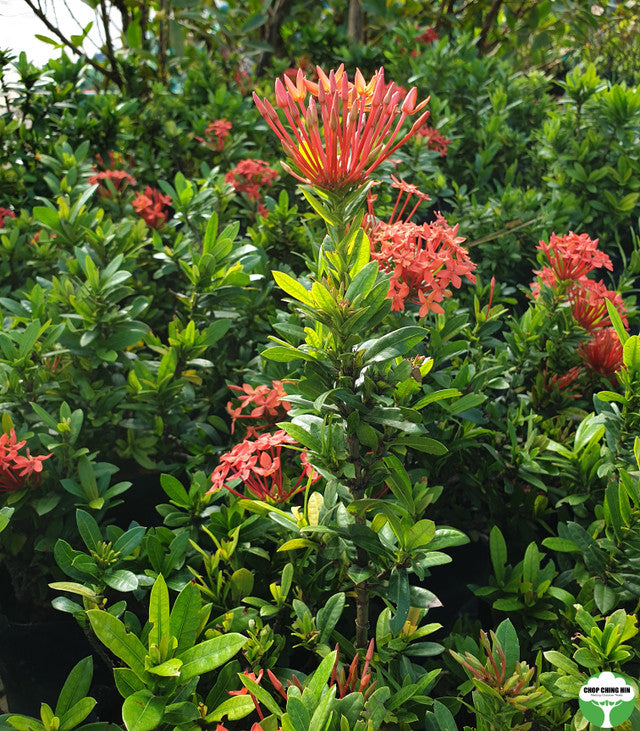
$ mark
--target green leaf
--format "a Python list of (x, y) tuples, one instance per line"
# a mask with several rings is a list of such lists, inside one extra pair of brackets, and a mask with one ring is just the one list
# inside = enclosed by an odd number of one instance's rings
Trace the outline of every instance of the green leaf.
[(173, 503), (181, 507), (188, 507), (190, 504), (189, 496), (186, 490), (180, 481), (171, 475), (167, 474), (162, 474), (160, 478), (161, 485), (163, 489)]
[(552, 650), (550, 651), (543, 652), (543, 655), (548, 662), (555, 666), (568, 675), (579, 676), (581, 674), (577, 664), (560, 652)]
[(448, 388), (427, 394), (418, 401), (414, 406), (415, 409), (419, 410), (430, 404), (438, 401), (457, 397), (461, 395), (461, 393), (458, 389), (452, 388)]
[(170, 635), (175, 637), (178, 642), (176, 654), (180, 655), (196, 642), (200, 621), (199, 611), (201, 606), (201, 597), (198, 588), (189, 581), (176, 598), (170, 614)]
[(145, 679), (145, 671), (144, 667), (147, 650), (136, 635), (127, 632), (122, 622), (107, 612), (95, 609), (86, 612), (94, 632), (100, 641), (114, 654), (128, 665), (140, 679)]
[(225, 716), (231, 721), (238, 720), (244, 718), (256, 709), (249, 694), (234, 696), (225, 700), (206, 716), (206, 722), (211, 723), (221, 721)]
[(371, 261), (362, 268), (354, 277), (346, 291), (345, 298), (351, 302), (358, 296), (366, 297), (374, 286), (378, 273), (378, 265), (376, 261)]
[(149, 604), (149, 621), (152, 625), (149, 634), (149, 647), (154, 645), (159, 647), (161, 642), (162, 638), (169, 634), (170, 630), (169, 607), (169, 596), (167, 587), (163, 576), (160, 573), (157, 577), (151, 590)]
[(102, 534), (98, 525), (94, 518), (84, 510), (78, 509), (76, 512), (76, 520), (79, 532), (87, 548), (91, 551), (96, 551), (98, 544), (103, 541)]
[(609, 299), (605, 298), (605, 303), (610, 320), (620, 340), (624, 345), (629, 337), (629, 336), (625, 328), (620, 315), (617, 309)]
[(612, 588), (604, 584), (598, 579), (596, 579), (594, 587), (594, 599), (597, 607), (602, 614), (607, 614), (616, 605), (616, 593)]
[(272, 274), (279, 287), (286, 293), (307, 305), (314, 306), (314, 301), (309, 291), (295, 279), (285, 273), (277, 271), (272, 271)]
[(508, 678), (514, 673), (517, 663), (520, 659), (520, 647), (517, 633), (510, 620), (506, 618), (497, 628), (495, 634), (502, 647), (505, 656), (506, 666), (506, 677)]
[(580, 552), (580, 549), (575, 542), (568, 539), (557, 537), (550, 537), (542, 540), (542, 545), (555, 551), (564, 552)]
[(314, 357), (307, 353), (293, 347), (277, 346), (273, 346), (264, 350), (261, 354), (264, 358), (278, 362), (287, 362), (299, 360), (314, 361)]
[(325, 656), (308, 681), (307, 686), (308, 691), (313, 698), (315, 698), (316, 704), (318, 703), (326, 685), (330, 678), (336, 658), (336, 650)]
[(278, 717), (281, 717), (283, 712), (268, 691), (263, 688), (257, 683), (249, 677), (243, 673), (239, 673), (238, 675), (242, 683), (249, 691), (253, 695), (272, 713)]
[[(74, 703), (74, 704), (64, 715), (60, 716), (60, 722), (59, 731), (71, 731), (84, 721), (96, 705), (96, 699), (89, 697), (83, 697)], [(56, 713), (56, 716), (60, 715)]]
[(320, 644), (328, 644), (331, 633), (335, 627), (344, 609), (345, 603), (345, 596), (344, 592), (340, 592), (330, 597), (323, 608), (318, 611), (316, 619), (317, 630), (321, 633), (318, 642)]
[(76, 664), (70, 672), (64, 684), (59, 696), (55, 709), (55, 715), (61, 718), (78, 702), (87, 695), (90, 687), (93, 673), (93, 660), (90, 655)]
[(424, 328), (413, 326), (407, 326), (383, 335), (382, 337), (367, 341), (361, 344), (357, 349), (362, 351), (363, 366), (375, 362), (383, 362), (403, 355), (409, 351), (425, 338), (429, 331)]
[(408, 617), (410, 606), (410, 586), (406, 570), (401, 568), (393, 567), (389, 582), (389, 600), (396, 605), (396, 611), (393, 617), (389, 621), (389, 625), (390, 631), (394, 634), (398, 634), (402, 629)]
[(165, 703), (164, 698), (156, 696), (148, 690), (144, 689), (136, 692), (125, 699), (122, 709), (122, 716), (127, 731), (153, 731), (159, 727), (164, 713)]
[(445, 454), (448, 450), (446, 446), (440, 442), (432, 438), (424, 436), (406, 436), (398, 439), (394, 439), (389, 446), (406, 446), (421, 452), (440, 456)]
[(230, 633), (207, 640), (198, 644), (182, 653), (181, 657), (183, 664), (181, 675), (182, 679), (187, 680), (197, 675), (201, 675), (222, 665), (229, 660), (244, 646), (248, 638), (236, 633)]
[(282, 552), (292, 550), (296, 550), (302, 548), (318, 548), (317, 544), (307, 539), (303, 538), (290, 539), (292, 540), (287, 541), (283, 544), (277, 549), (278, 552)]
[(106, 584), (117, 591), (124, 592), (135, 591), (138, 587), (139, 584), (138, 579), (135, 574), (128, 570), (118, 569), (119, 570), (109, 571), (104, 574), (104, 580)]
[(629, 337), (624, 344), (623, 349), (623, 360), (624, 364), (632, 374), (640, 372), (640, 336), (634, 335)]
[(494, 526), (490, 533), (490, 555), (493, 568), (494, 574), (499, 585), (503, 585), (505, 578), (505, 570), (507, 558), (507, 549), (505, 540), (501, 532), (497, 526)]

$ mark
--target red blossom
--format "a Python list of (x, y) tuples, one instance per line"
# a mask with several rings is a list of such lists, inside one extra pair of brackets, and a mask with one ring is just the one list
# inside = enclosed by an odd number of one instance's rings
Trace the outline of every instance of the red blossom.
[(4, 228), (5, 218), (15, 218), (15, 213), (9, 209), (0, 207), (0, 228)]
[(416, 105), (417, 89), (413, 87), (402, 100), (401, 88), (392, 83), (386, 84), (382, 67), (367, 84), (359, 69), (351, 83), (342, 65), (336, 70), (331, 70), (328, 75), (317, 66), (318, 83), (308, 79), (302, 69), (298, 69), (294, 82), (286, 75), (275, 83), (276, 104), (284, 114), (286, 126), (268, 100), (263, 100), (254, 92), (253, 97), (259, 111), (280, 140), (290, 164), (284, 166), (296, 179), (329, 191), (342, 193), (365, 182), (372, 172), (423, 125), (430, 112), (422, 112), (407, 134), (398, 138), (406, 118), (422, 110), (428, 99)]
[(148, 186), (143, 193), (138, 193), (132, 204), (137, 213), (144, 219), (148, 226), (155, 229), (161, 228), (168, 218), (169, 212), (166, 207), (171, 205), (171, 199), (168, 195), (164, 195), (159, 191)]
[[(272, 382), (271, 388), (265, 384), (259, 385), (255, 388), (246, 383), (241, 386), (230, 385), (229, 388), (241, 394), (238, 398), (239, 404), (235, 408), (230, 400), (227, 404), (227, 411), (232, 417), (231, 434), (235, 429), (236, 421), (240, 419), (265, 420), (264, 424), (248, 427), (247, 436), (256, 436), (258, 432), (273, 426), (284, 418), (291, 407), (286, 398), (286, 394), (282, 382), (277, 380)], [(243, 413), (247, 408), (251, 408), (250, 413)]]
[(106, 198), (111, 197), (111, 193), (107, 186), (103, 184), (103, 180), (110, 180), (117, 193), (125, 188), (127, 184), (135, 186), (137, 182), (135, 178), (125, 171), (116, 169), (111, 169), (97, 172), (87, 179), (90, 185), (99, 184), (98, 192), (100, 196)]
[(580, 346), (579, 353), (588, 367), (593, 371), (610, 379), (623, 367), (623, 346), (617, 334), (612, 328), (595, 331), (592, 339)]
[(449, 144), (451, 143), (451, 140), (445, 137), (436, 129), (431, 127), (427, 123), (418, 130), (417, 134), (422, 137), (427, 139), (427, 149), (434, 151), (439, 152), (441, 157), (446, 156)]
[(612, 303), (618, 312), (625, 327), (628, 328), (628, 322), (625, 305), (621, 295), (617, 292), (608, 289), (602, 281), (594, 281), (586, 278), (571, 284), (568, 290), (568, 296), (573, 317), (583, 328), (589, 331), (610, 328), (612, 324), (607, 311), (606, 303), (607, 299)]
[(223, 150), (228, 136), (232, 127), (232, 123), (224, 118), (216, 120), (208, 125), (204, 132), (205, 138), (197, 136), (194, 138), (214, 151), (219, 152)]
[[(443, 313), (440, 301), (452, 295), (449, 287), (460, 288), (464, 276), (469, 282), (475, 282), (474, 265), (469, 258), (467, 250), (460, 245), (466, 238), (457, 236), (458, 226), (450, 227), (442, 215), (437, 212), (435, 221), (418, 225), (409, 221), (421, 200), (429, 200), (427, 196), (411, 185), (393, 178), (394, 187), (401, 189), (389, 222), (376, 221), (371, 208), (365, 225), (370, 239), (372, 259), (378, 261), (381, 270), (390, 274), (390, 288), (388, 297), (392, 299), (392, 311), (403, 311), (407, 300), (420, 305), (419, 317), (425, 317), (429, 311)], [(420, 199), (405, 219), (401, 220), (410, 197), (416, 193)], [(402, 196), (406, 192), (407, 198), (400, 207)]]
[(237, 496), (245, 496), (227, 483), (239, 478), (252, 495), (259, 499), (277, 503), (285, 502), (295, 494), (305, 489), (307, 480), (311, 477), (313, 483), (319, 478), (307, 460), (305, 452), (299, 452), (299, 462), (302, 468), (295, 483), (283, 474), (283, 460), (281, 453), (284, 446), (295, 445), (296, 441), (283, 430), (279, 430), (272, 434), (263, 434), (253, 439), (248, 438), (233, 447), (231, 451), (222, 456), (211, 477), (213, 487), (207, 492), (212, 493), (224, 487)]
[[(554, 277), (556, 282), (578, 280), (586, 276), (595, 269), (603, 267), (612, 270), (612, 263), (608, 255), (597, 249), (598, 239), (593, 240), (586, 234), (577, 234), (571, 232), (566, 235), (559, 237), (553, 232), (548, 243), (540, 240), (538, 249), (542, 251), (549, 263), (549, 268)], [(550, 277), (549, 271), (545, 268), (536, 272), (544, 281), (548, 281)]]
[(262, 160), (252, 159), (247, 159), (238, 163), (236, 167), (225, 174), (225, 181), (233, 186), (236, 192), (241, 193), (245, 193), (249, 199), (258, 202), (258, 215), (266, 215), (268, 210), (262, 205), (261, 188), (265, 186), (271, 186), (278, 177), (277, 171), (269, 167), (268, 163)]
[(430, 44), (440, 39), (437, 32), (434, 28), (430, 27), (420, 35), (415, 38), (416, 41), (421, 43)]
[(35, 456), (31, 455), (30, 450), (26, 447), (26, 456), (18, 453), (26, 445), (26, 441), (17, 442), (15, 430), (11, 429), (9, 433), (4, 432), (0, 437), (0, 492), (14, 491), (27, 487), (35, 487), (39, 485), (42, 479), (43, 461), (50, 458), (53, 454)]

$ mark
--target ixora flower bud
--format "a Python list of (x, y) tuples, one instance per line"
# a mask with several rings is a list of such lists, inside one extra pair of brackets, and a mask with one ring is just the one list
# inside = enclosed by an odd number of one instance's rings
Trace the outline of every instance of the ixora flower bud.
[[(342, 194), (364, 183), (376, 168), (421, 128), (429, 115), (428, 111), (421, 112), (429, 100), (417, 103), (417, 91), (414, 87), (404, 96), (395, 84), (385, 82), (382, 67), (367, 84), (359, 69), (355, 75), (355, 82), (350, 82), (342, 64), (337, 70), (331, 70), (328, 75), (317, 67), (318, 83), (308, 80), (300, 68), (297, 73), (295, 85), (287, 76), (275, 83), (276, 106), (282, 110), (288, 125), (285, 125), (269, 101), (253, 93), (253, 98), (260, 113), (281, 141), (289, 164), (284, 168), (300, 181), (331, 192)], [(401, 130), (407, 117), (422, 112), (407, 133), (401, 136)], [(305, 106), (307, 94), (311, 97)]]

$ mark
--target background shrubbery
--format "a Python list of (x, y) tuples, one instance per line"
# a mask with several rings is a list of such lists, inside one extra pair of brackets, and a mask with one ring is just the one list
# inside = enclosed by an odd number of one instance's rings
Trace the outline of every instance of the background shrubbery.
[[(0, 57), (0, 85), (5, 104), (0, 115), (0, 384), (3, 433), (26, 443), (13, 453), (2, 442), (0, 610), (12, 620), (49, 618), (51, 603), (85, 628), (99, 658), (114, 667), (118, 712), (92, 707), (88, 659), (74, 670), (58, 702), (46, 697), (39, 728), (75, 728), (85, 720), (144, 728), (247, 728), (263, 719), (261, 728), (588, 728), (576, 702), (582, 682), (601, 669), (639, 676), (636, 616), (639, 598), (638, 397), (640, 369), (636, 291), (640, 205), (640, 102), (635, 3), (349, 3), (231, 3), (227, 6), (163, 2), (121, 5), (123, 44), (105, 47), (105, 61), (74, 59), (71, 47), (42, 69), (4, 52)], [(274, 78), (293, 69), (338, 68), (370, 76), (382, 65), (387, 80), (430, 99), (427, 124), (376, 171), (375, 218), (388, 221), (394, 208), (393, 175), (428, 193), (412, 220), (431, 223), (439, 211), (466, 241), (475, 274), (424, 316), (417, 300), (391, 312), (385, 277), (371, 264), (356, 211), (366, 208), (364, 192), (347, 206), (302, 189), (278, 164), (284, 153), (250, 96), (272, 99)], [(287, 430), (316, 470), (306, 490), (277, 505), (246, 480), (209, 494), (221, 457), (266, 428)], [(586, 285), (580, 277), (552, 280), (540, 273), (550, 263), (538, 242), (585, 233), (603, 255)], [(575, 288), (600, 282), (614, 308), (599, 300), (595, 331), (576, 315)], [(302, 474), (296, 451), (283, 449), (281, 497)], [(1, 717), (1, 728), (31, 728), (23, 717)], [(357, 623), (367, 590), (368, 629)], [(38, 707), (11, 707), (11, 712), (37, 714)]]

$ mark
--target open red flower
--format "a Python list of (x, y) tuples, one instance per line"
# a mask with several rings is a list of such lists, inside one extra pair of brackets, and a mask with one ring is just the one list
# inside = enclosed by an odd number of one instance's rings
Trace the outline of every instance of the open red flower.
[[(230, 385), (229, 388), (239, 393), (239, 405), (234, 407), (230, 400), (227, 404), (227, 410), (232, 417), (231, 434), (235, 429), (236, 420), (240, 419), (263, 420), (264, 424), (258, 424), (248, 427), (247, 436), (256, 436), (261, 431), (284, 419), (291, 406), (286, 399), (287, 395), (281, 381), (274, 380), (271, 387), (265, 384), (254, 387), (248, 384), (240, 386)], [(251, 410), (246, 413), (247, 408)]]
[(571, 284), (567, 292), (573, 317), (585, 330), (591, 331), (612, 327), (606, 305), (607, 299), (611, 302), (619, 313), (625, 327), (628, 328), (628, 322), (625, 305), (621, 295), (615, 291), (609, 290), (602, 281), (594, 281), (586, 278)]
[(279, 430), (272, 434), (263, 434), (254, 439), (246, 439), (220, 458), (220, 463), (211, 476), (213, 487), (207, 492), (212, 493), (224, 487), (237, 496), (245, 496), (227, 483), (239, 479), (253, 496), (259, 499), (277, 503), (284, 502), (305, 488), (309, 477), (314, 482), (319, 478), (307, 460), (306, 452), (299, 452), (297, 458), (293, 457), (291, 467), (297, 471), (298, 475), (295, 482), (285, 474), (285, 468), (290, 465), (283, 464), (282, 448), (288, 445), (295, 445), (296, 441), (283, 430)]
[(580, 346), (579, 352), (586, 365), (593, 371), (610, 379), (623, 367), (623, 346), (617, 334), (612, 328), (595, 331), (592, 339)]
[(534, 272), (540, 276), (544, 282), (578, 280), (585, 277), (593, 270), (603, 267), (612, 270), (612, 263), (608, 255), (598, 249), (598, 239), (593, 240), (586, 234), (579, 234), (571, 233), (559, 237), (553, 232), (548, 243), (540, 240), (538, 248), (545, 256), (550, 266)]
[(242, 193), (246, 193), (250, 200), (261, 202), (261, 188), (272, 185), (278, 177), (277, 171), (269, 167), (268, 163), (262, 160), (254, 159), (246, 159), (241, 161), (230, 171), (225, 174), (225, 181), (233, 186), (236, 192)]
[(15, 213), (11, 210), (7, 208), (0, 207), (0, 228), (4, 228), (5, 218), (15, 218)]
[[(419, 225), (408, 221), (421, 201), (430, 199), (413, 186), (393, 178), (394, 186), (400, 190), (394, 210), (388, 223), (375, 220), (371, 206), (365, 226), (370, 239), (372, 259), (377, 260), (381, 270), (390, 274), (390, 288), (388, 297), (392, 299), (392, 311), (403, 311), (407, 301), (420, 305), (419, 317), (424, 317), (429, 312), (443, 312), (440, 302), (451, 295), (450, 287), (460, 288), (463, 277), (475, 283), (474, 265), (469, 258), (467, 250), (460, 245), (466, 238), (457, 236), (458, 226), (450, 227), (442, 215), (437, 212), (435, 221)], [(401, 220), (410, 198), (414, 193), (420, 198), (405, 220)], [(404, 204), (400, 205), (403, 194), (407, 194)]]
[(50, 458), (53, 454), (34, 456), (27, 447), (25, 456), (18, 453), (26, 445), (26, 441), (17, 441), (15, 430), (11, 429), (9, 433), (4, 432), (0, 436), (0, 492), (5, 492), (19, 490), (25, 487), (34, 487), (40, 484), (42, 477), (43, 461)]
[(169, 214), (167, 207), (171, 205), (171, 198), (157, 190), (148, 186), (143, 193), (138, 193), (132, 204), (137, 213), (140, 215), (151, 228), (158, 229), (166, 222)]
[(223, 150), (232, 127), (232, 123), (223, 118), (216, 120), (208, 125), (204, 132), (204, 138), (197, 136), (194, 138), (208, 147), (212, 150), (218, 152)]
[(308, 80), (302, 69), (298, 70), (295, 82), (285, 75), (284, 82), (278, 79), (275, 84), (276, 103), (286, 117), (287, 127), (281, 120), (277, 112), (268, 100), (261, 100), (255, 92), (253, 98), (260, 113), (280, 140), (291, 165), (282, 165), (298, 180), (329, 191), (342, 193), (365, 182), (370, 174), (399, 147), (417, 131), (427, 119), (429, 112), (422, 112), (407, 134), (399, 136), (406, 118), (422, 110), (428, 99), (416, 105), (417, 89), (413, 87), (403, 99), (399, 87), (392, 83), (386, 84), (382, 67), (367, 84), (359, 69), (351, 83), (342, 65), (336, 70), (331, 70), (328, 75), (318, 67), (318, 83)]

